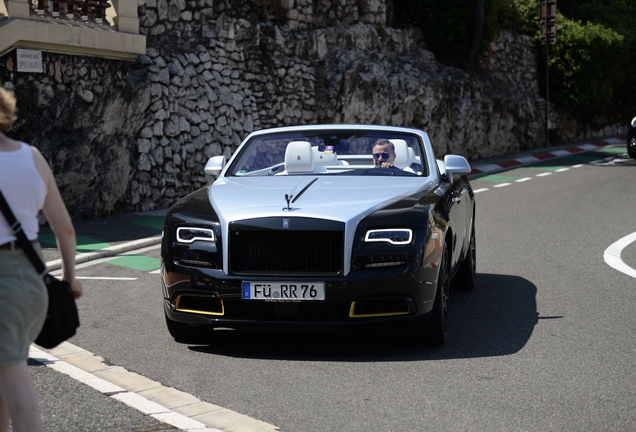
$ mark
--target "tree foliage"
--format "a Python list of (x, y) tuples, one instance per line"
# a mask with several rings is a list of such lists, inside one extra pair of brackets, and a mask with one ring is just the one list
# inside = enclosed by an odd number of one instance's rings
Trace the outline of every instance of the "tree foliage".
[[(626, 120), (636, 115), (636, 80), (631, 76), (636, 62), (636, 0), (557, 0), (557, 41), (549, 47), (549, 76), (550, 100), (582, 120), (589, 120), (600, 117), (606, 120)], [(545, 69), (545, 47), (540, 45), (540, 33), (539, 0), (483, 0), (483, 34), (477, 35), (474, 31), (473, 19), (475, 0), (394, 0), (395, 14), (398, 24), (421, 26), (428, 47), (440, 61), (463, 68), (472, 38), (479, 37), (482, 49), (488, 44), (497, 32), (506, 29), (530, 35), (536, 40), (541, 74)], [(545, 76), (540, 76), (541, 81), (545, 82)]]

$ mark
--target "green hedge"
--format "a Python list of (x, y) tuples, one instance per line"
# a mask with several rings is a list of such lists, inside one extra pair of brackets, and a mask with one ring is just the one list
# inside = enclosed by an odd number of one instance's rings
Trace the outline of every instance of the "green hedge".
[[(627, 121), (636, 115), (636, 79), (632, 78), (636, 62), (636, 0), (558, 0), (557, 31), (556, 43), (550, 46), (549, 80), (551, 101), (585, 121), (600, 117), (604, 121), (614, 120)], [(421, 26), (428, 47), (440, 61), (457, 66), (466, 51), (470, 39), (473, 0), (394, 0), (396, 24)], [(545, 82), (545, 52), (540, 40), (539, 0), (485, 0), (483, 49), (500, 30), (508, 29), (532, 36), (536, 40), (541, 83)]]

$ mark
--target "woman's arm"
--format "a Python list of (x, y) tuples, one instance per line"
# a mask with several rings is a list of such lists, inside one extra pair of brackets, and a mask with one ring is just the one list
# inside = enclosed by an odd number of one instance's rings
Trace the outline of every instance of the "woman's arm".
[(53, 174), (48, 164), (40, 152), (36, 148), (32, 147), (36, 167), (47, 187), (47, 193), (42, 210), (51, 227), (54, 234), (61, 254), (62, 264), (62, 279), (69, 282), (73, 294), (76, 299), (82, 296), (83, 289), (82, 284), (75, 276), (75, 266), (76, 244), (75, 230), (54, 178)]

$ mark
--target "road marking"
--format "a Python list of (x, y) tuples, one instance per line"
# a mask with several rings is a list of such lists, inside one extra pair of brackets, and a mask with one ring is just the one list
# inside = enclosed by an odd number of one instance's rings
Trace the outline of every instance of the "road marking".
[[(86, 252), (90, 252), (108, 248), (113, 246), (108, 243), (102, 242), (98, 240), (78, 235), (76, 235), (76, 243), (77, 245), (76, 250), (78, 254)], [(56, 236), (52, 233), (48, 233), (39, 235), (39, 240), (47, 244), (57, 247)]]
[(625, 264), (621, 258), (621, 254), (623, 249), (636, 240), (636, 232), (622, 238), (611, 245), (604, 252), (604, 261), (613, 268), (629, 276), (636, 278), (636, 270)]
[[(222, 432), (221, 429), (207, 427), (205, 423), (195, 420), (161, 405), (125, 388), (112, 383), (71, 363), (61, 360), (55, 356), (32, 345), (29, 351), (29, 357), (44, 364), (52, 369), (65, 374), (78, 381), (89, 386), (103, 394), (118, 400), (135, 409), (160, 421), (171, 425), (184, 431)], [(89, 356), (88, 358), (93, 361), (93, 367), (96, 360), (90, 358), (90, 353), (65, 341), (61, 346), (53, 350), (85, 351), (79, 355)], [(109, 368), (101, 359), (105, 369)], [(132, 376), (128, 379), (139, 378)], [(222, 408), (216, 406), (216, 410)]]
[(535, 176), (539, 177), (542, 177), (552, 175), (552, 172), (545, 172), (543, 173), (538, 174)]
[(98, 277), (80, 276), (76, 276), (77, 279), (88, 280), (110, 280), (129, 281), (138, 280), (138, 278), (130, 277)]
[(137, 270), (148, 271), (157, 270), (160, 266), (160, 259), (146, 256), (142, 255), (122, 255), (121, 257), (115, 258), (107, 262), (110, 264), (132, 269)]
[(508, 186), (512, 184), (510, 183), (501, 183), (493, 186), (496, 188), (498, 188)]
[(521, 178), (515, 181), (515, 182), (519, 182), (519, 183), (528, 181), (532, 179), (531, 177), (524, 177), (526, 178)]
[(570, 168), (565, 167), (563, 168), (558, 169), (554, 172), (565, 172), (570, 170)]

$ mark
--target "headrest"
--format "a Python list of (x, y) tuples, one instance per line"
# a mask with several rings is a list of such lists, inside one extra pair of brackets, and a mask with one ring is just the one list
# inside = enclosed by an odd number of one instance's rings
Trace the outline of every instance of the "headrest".
[(306, 141), (292, 141), (287, 145), (285, 155), (285, 171), (288, 173), (297, 173), (314, 172), (314, 164), (312, 148), (311, 144)]
[[(314, 163), (320, 166), (332, 166), (338, 164), (337, 154), (332, 150), (319, 151), (318, 146), (314, 146), (312, 147)], [(326, 147), (327, 149), (330, 147)]]
[(395, 156), (394, 166), (404, 169), (405, 168), (409, 168), (412, 162), (411, 157), (414, 153), (409, 152), (409, 148), (405, 140), (401, 139), (390, 139), (389, 141), (394, 144), (396, 157)]

